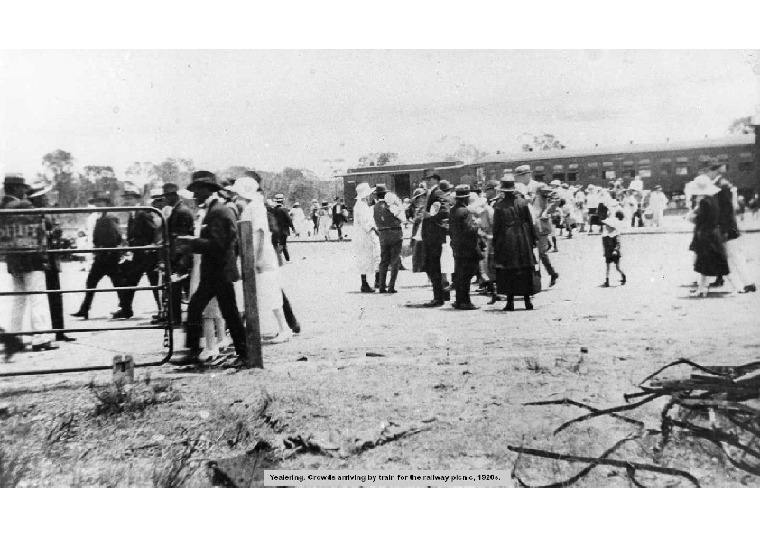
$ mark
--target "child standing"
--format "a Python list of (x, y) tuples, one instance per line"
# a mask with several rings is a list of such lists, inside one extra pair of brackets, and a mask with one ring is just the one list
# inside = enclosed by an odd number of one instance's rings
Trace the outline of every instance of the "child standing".
[(612, 215), (601, 222), (603, 226), (602, 237), (602, 241), (606, 266), (606, 276), (605, 281), (602, 287), (610, 287), (609, 282), (610, 265), (614, 263), (615, 267), (621, 278), (621, 285), (625, 285), (626, 281), (626, 276), (620, 268), (621, 249), (618, 229), (625, 216), (623, 212), (618, 210), (613, 219)]

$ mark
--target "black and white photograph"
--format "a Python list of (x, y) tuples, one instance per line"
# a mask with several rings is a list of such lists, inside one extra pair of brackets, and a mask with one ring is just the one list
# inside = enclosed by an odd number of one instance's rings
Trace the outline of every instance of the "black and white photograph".
[(510, 489), (757, 488), (760, 484), (760, 122), (760, 49), (728, 48), (426, 48), (351, 47), (205, 48), (5, 48), (0, 50), (0, 170), (3, 174), (0, 237), (0, 488), (418, 488)]

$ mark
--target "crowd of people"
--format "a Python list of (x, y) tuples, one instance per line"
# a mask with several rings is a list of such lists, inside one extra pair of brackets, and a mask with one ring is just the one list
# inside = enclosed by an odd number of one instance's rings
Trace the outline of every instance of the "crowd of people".
[[(382, 183), (372, 189), (367, 182), (358, 185), (354, 217), (354, 255), (361, 280), (361, 293), (395, 293), (402, 248), (402, 227), (411, 226), (410, 253), (414, 272), (426, 272), (432, 288), (433, 299), (421, 307), (439, 307), (451, 300), (451, 290), (456, 294), (451, 306), (460, 310), (479, 309), (471, 301), (470, 288), (474, 279), (480, 286), (479, 293), (490, 295), (492, 304), (504, 296), (506, 300), (505, 311), (514, 311), (515, 297), (521, 297), (527, 310), (533, 309), (532, 296), (541, 289), (540, 262), (549, 277), (549, 286), (554, 286), (560, 276), (551, 263), (550, 252), (557, 252), (557, 237), (565, 233), (572, 239), (573, 231), (592, 233), (595, 227), (601, 235), (606, 270), (602, 287), (610, 287), (611, 268), (617, 272), (620, 286), (627, 284), (627, 277), (621, 266), (622, 253), (620, 233), (625, 227), (662, 226), (668, 200), (659, 184), (649, 191), (643, 189), (643, 181), (636, 176), (626, 188), (620, 180), (609, 181), (607, 189), (591, 185), (583, 189), (555, 181), (548, 184), (537, 180), (527, 164), (504, 174), (500, 181), (488, 180), (480, 190), (463, 183), (455, 188), (432, 170), (426, 170), (422, 181), (409, 199), (402, 201)], [(703, 275), (693, 296), (706, 296), (709, 276), (719, 278), (710, 285), (722, 285), (722, 276), (727, 276), (736, 293), (754, 292), (756, 288), (738, 242), (737, 213), (741, 214), (736, 190), (720, 172), (721, 162), (711, 161), (696, 179), (687, 185), (685, 195), (694, 207), (687, 217), (695, 223), (695, 238), (690, 248), (696, 252), (695, 271)], [(375, 285), (371, 286), (367, 278), (375, 273)], [(705, 201), (705, 195), (715, 196), (714, 202)], [(710, 235), (703, 230), (712, 225)]]
[[(129, 212), (125, 234), (122, 229), (108, 192), (93, 192), (88, 204), (96, 211), (87, 219), (92, 238), (86, 246), (95, 250), (85, 284), (86, 292), (80, 307), (70, 316), (88, 321), (98, 282), (107, 276), (117, 291), (118, 309), (110, 315), (113, 321), (132, 319), (135, 288), (146, 275), (157, 307), (152, 324), (182, 326), (182, 301), (188, 301), (186, 325), (186, 353), (174, 362), (181, 365), (224, 359), (230, 338), (238, 360), (246, 354), (242, 312), (237, 221), (252, 222), (259, 319), (273, 319), (278, 331), (264, 341), (273, 345), (287, 341), (301, 330), (285, 292), (279, 268), (288, 261), (287, 238), (295, 228), (281, 194), (268, 201), (262, 192), (260, 176), (253, 170), (234, 180), (219, 182), (213, 172), (197, 171), (185, 190), (170, 182), (151, 190), (149, 204), (162, 213), (167, 223), (172, 299), (162, 296), (163, 258), (157, 246), (165, 245), (161, 217), (154, 211), (139, 208)], [(45, 294), (22, 294), (60, 289), (58, 255), (44, 253), (8, 253), (5, 260), (13, 283), (12, 315), (6, 332), (33, 332), (32, 351), (57, 349), (54, 340), (72, 341), (65, 333), (62, 293), (47, 293), (49, 305), (44, 304)], [(46, 195), (50, 185), (28, 184), (21, 175), (5, 176), (5, 194), (0, 209), (26, 209), (48, 207)], [(3, 225), (10, 225), (22, 235), (37, 235), (39, 216), (3, 217)], [(139, 187), (127, 183), (121, 197), (123, 207), (135, 207), (148, 203)], [(45, 243), (36, 246), (51, 248), (61, 228), (50, 215), (44, 215)], [(26, 347), (23, 337), (3, 334), (7, 360)]]
[[(396, 294), (402, 254), (411, 256), (413, 273), (425, 272), (432, 289), (432, 300), (413, 307), (436, 308), (448, 302), (457, 310), (476, 310), (470, 295), (473, 279), (479, 284), (478, 293), (490, 297), (489, 305), (505, 299), (504, 311), (513, 311), (519, 297), (527, 310), (533, 310), (533, 296), (542, 289), (541, 264), (554, 287), (560, 276), (550, 261), (560, 235), (599, 231), (606, 271), (602, 287), (608, 287), (613, 266), (622, 286), (628, 282), (622, 267), (621, 229), (634, 226), (661, 225), (667, 199), (659, 186), (647, 192), (638, 176), (626, 187), (619, 181), (610, 181), (606, 189), (590, 185), (584, 189), (557, 182), (547, 184), (536, 179), (529, 165), (523, 165), (474, 189), (469, 184), (452, 185), (433, 170), (426, 170), (411, 198), (402, 200), (384, 184), (359, 183), (353, 213), (352, 251), (362, 293)], [(301, 330), (284, 289), (280, 267), (290, 260), (287, 243), (290, 234), (301, 234), (309, 223), (297, 203), (289, 210), (282, 195), (266, 198), (255, 170), (221, 183), (212, 172), (198, 170), (185, 190), (169, 182), (149, 192), (150, 202), (136, 186), (127, 184), (121, 194), (123, 206), (136, 207), (148, 203), (157, 210), (130, 210), (124, 233), (108, 193), (95, 191), (88, 203), (94, 208), (85, 233), (93, 252), (83, 301), (72, 317), (88, 321), (97, 285), (106, 276), (117, 289), (118, 309), (111, 315), (114, 321), (132, 319), (135, 289), (145, 275), (151, 285), (156, 308), (152, 324), (182, 326), (183, 302), (188, 302), (186, 322), (186, 353), (175, 363), (190, 364), (228, 359), (225, 352), (231, 341), (238, 359), (246, 355), (237, 222), (251, 221), (259, 319), (270, 319), (277, 330), (265, 340), (273, 344), (288, 341)], [(686, 217), (695, 227), (690, 249), (694, 252), (694, 269), (700, 276), (692, 296), (703, 297), (725, 277), (735, 294), (757, 291), (739, 243), (737, 220), (741, 205), (736, 190), (721, 172), (720, 162), (710, 161), (684, 190), (691, 209)], [(6, 262), (15, 292), (7, 332), (32, 332), (32, 351), (55, 349), (58, 341), (73, 341), (65, 332), (62, 293), (43, 293), (60, 289), (58, 255), (43, 252), (6, 254)], [(28, 184), (21, 175), (7, 175), (1, 209), (47, 208), (50, 184)], [(312, 226), (305, 233), (327, 237), (330, 228), (337, 230), (339, 241), (349, 214), (341, 198), (332, 203), (312, 201)], [(39, 217), (3, 217), (4, 224), (11, 222), (18, 236), (40, 238), (28, 229), (40, 229)], [(54, 219), (49, 214), (42, 218), (43, 241), (38, 245), (53, 249), (62, 232)], [(163, 293), (164, 266), (159, 247), (167, 244), (171, 270), (171, 301)], [(3, 334), (7, 359), (25, 347), (22, 337)], [(411, 231), (409, 244), (405, 251), (405, 229)], [(166, 238), (158, 212), (163, 215), (168, 233)]]

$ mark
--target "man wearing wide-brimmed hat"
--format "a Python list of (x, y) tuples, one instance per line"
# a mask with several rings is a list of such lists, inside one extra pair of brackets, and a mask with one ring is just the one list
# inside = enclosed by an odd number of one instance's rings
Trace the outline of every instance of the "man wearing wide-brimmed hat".
[[(377, 202), (372, 209), (376, 228), (379, 236), (380, 250), (379, 279), (379, 293), (396, 293), (395, 285), (401, 260), (401, 253), (403, 237), (402, 224), (404, 209), (401, 202), (395, 194), (389, 192), (385, 184), (376, 184), (375, 191)], [(386, 287), (386, 277), (390, 269), (390, 281)]]
[(450, 292), (444, 291), (443, 276), (441, 270), (441, 257), (444, 244), (448, 235), (450, 204), (448, 193), (451, 189), (451, 185), (445, 180), (441, 180), (440, 175), (432, 170), (425, 170), (423, 179), (433, 185), (428, 192), (425, 208), (422, 218), (421, 237), (424, 249), (424, 255), (425, 271), (430, 279), (433, 289), (433, 300), (424, 305), (430, 307), (438, 307), (443, 305), (445, 301), (450, 299)]
[[(180, 195), (180, 191), (177, 184), (169, 182), (162, 186), (164, 205), (164, 210), (171, 247), (171, 251), (172, 289), (172, 322), (176, 324), (182, 321), (181, 299), (183, 290), (189, 293), (190, 274), (192, 269), (193, 257), (191, 253), (179, 251), (176, 246), (176, 238), (180, 236), (190, 236), (194, 235), (195, 218), (193, 212)], [(157, 317), (153, 322), (160, 323), (167, 321), (162, 317)]]
[[(108, 214), (107, 210), (112, 204), (109, 194), (104, 191), (95, 191), (87, 203), (103, 210), (95, 222), (93, 230), (92, 247), (96, 249), (101, 248), (115, 248), (121, 245), (122, 237), (118, 218), (114, 215)], [(119, 273), (119, 262), (121, 255), (117, 252), (96, 252), (93, 256), (93, 261), (86, 282), (87, 290), (97, 288), (99, 282), (103, 277), (108, 276), (114, 287), (118, 287), (120, 282)], [(95, 292), (88, 291), (79, 309), (72, 316), (87, 320)]]
[(203, 220), (199, 237), (180, 237), (180, 249), (201, 254), (200, 279), (198, 288), (192, 297), (188, 307), (186, 345), (188, 353), (175, 363), (183, 365), (197, 364), (201, 353), (200, 342), (203, 312), (212, 298), (216, 297), (223, 317), (232, 337), (238, 358), (245, 359), (246, 354), (245, 335), (237, 304), (233, 283), (240, 278), (237, 266), (237, 226), (234, 212), (218, 198), (217, 193), (221, 187), (214, 174), (208, 171), (195, 171), (188, 189), (193, 193), (197, 204), (206, 208), (206, 214)]
[(477, 273), (480, 260), (483, 257), (478, 247), (478, 226), (472, 213), (468, 208), (471, 193), (469, 185), (461, 184), (455, 188), (455, 204), (450, 213), (450, 227), (451, 245), (455, 262), (455, 280), (456, 297), (452, 305), (455, 309), (466, 310), (472, 310), (479, 309), (471, 303), (470, 293), (470, 286), (472, 278)]
[[(274, 198), (274, 206), (272, 209), (272, 215), (276, 223), (275, 229), (271, 231), (273, 244), (278, 254), (278, 259), (281, 255), (287, 263), (291, 260), (287, 247), (287, 240), (290, 234), (291, 230), (295, 233), (295, 228), (289, 212), (284, 206), (284, 194), (276, 194)], [(279, 263), (282, 265), (282, 258)]]
[[(60, 290), (60, 275), (61, 269), (60, 256), (55, 254), (48, 254), (45, 272), (46, 289), (50, 291)], [(61, 293), (48, 293), (47, 297), (51, 318), (52, 329), (64, 330), (63, 297)], [(31, 185), (28, 192), (28, 198), (35, 208), (42, 208), (49, 207), (49, 201), (46, 196), (52, 189), (52, 183), (44, 182), (38, 182)], [(59, 249), (65, 247), (61, 244), (62, 230), (58, 222), (46, 214), (43, 219), (46, 233), (47, 245), (48, 249)], [(56, 341), (74, 341), (76, 338), (68, 337), (64, 332), (60, 332), (55, 335)]]
[[(131, 287), (138, 286), (143, 274), (147, 275), (150, 285), (155, 286), (159, 285), (158, 266), (158, 251), (137, 251), (126, 253), (120, 264), (120, 287)], [(150, 246), (156, 243), (158, 229), (161, 223), (159, 215), (147, 210), (137, 210), (129, 215), (127, 230), (127, 246), (140, 247)], [(134, 314), (133, 309), (134, 289), (120, 292), (120, 309), (112, 315), (112, 319), (130, 319)], [(141, 204), (143, 199), (142, 189), (136, 185), (129, 183), (125, 185), (122, 197), (124, 206), (136, 207)], [(161, 302), (158, 291), (154, 289), (153, 294), (160, 316), (161, 308)]]
[[(4, 181), (4, 196), (0, 205), (0, 227), (8, 227), (5, 237), (12, 237), (22, 229), (25, 237), (38, 236), (39, 216), (25, 215), (6, 216), (2, 214), (2, 210), (14, 210), (33, 209), (33, 205), (26, 199), (29, 188), (23, 176), (19, 174), (7, 174)], [(43, 294), (17, 295), (12, 298), (11, 309), (5, 317), (10, 320), (7, 326), (10, 332), (51, 330), (50, 316), (44, 293)], [(12, 280), (12, 292), (36, 292), (45, 290), (45, 270), (47, 266), (47, 255), (40, 253), (28, 253), (26, 254), (6, 254), (5, 259), (8, 272)], [(5, 352), (5, 360), (9, 361), (13, 355), (24, 348), (23, 339), (19, 336), (4, 336)], [(33, 334), (32, 339), (32, 350), (45, 350), (55, 348), (51, 334)], [(25, 244), (24, 247), (40, 247), (36, 242), (32, 244)], [(16, 243), (8, 243), (5, 247), (16, 247)]]

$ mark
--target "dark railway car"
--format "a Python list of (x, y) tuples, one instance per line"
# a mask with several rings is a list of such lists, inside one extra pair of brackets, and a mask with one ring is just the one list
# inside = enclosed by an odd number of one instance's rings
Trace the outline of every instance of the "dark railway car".
[(422, 181), (424, 169), (435, 169), (442, 178), (454, 183), (469, 172), (473, 174), (474, 181), (474, 170), (465, 170), (462, 161), (449, 161), (447, 162), (432, 162), (416, 164), (381, 166), (350, 169), (345, 173), (338, 176), (343, 178), (345, 202), (349, 209), (353, 208), (355, 201), (357, 185), (366, 181), (372, 188), (379, 183), (385, 183), (389, 189), (402, 199), (410, 198), (417, 185)]
[(498, 179), (507, 170), (525, 164), (530, 165), (537, 180), (548, 182), (556, 179), (574, 185), (585, 186), (590, 184), (605, 185), (611, 180), (622, 179), (625, 185), (637, 175), (642, 179), (645, 189), (650, 189), (657, 185), (662, 185), (664, 191), (671, 199), (680, 200), (685, 183), (693, 179), (703, 163), (711, 158), (716, 158), (725, 164), (726, 175), (737, 187), (740, 193), (749, 199), (756, 192), (760, 192), (760, 186), (756, 142), (753, 137), (744, 135), (718, 139), (706, 139), (689, 142), (670, 142), (662, 144), (634, 145), (582, 150), (569, 149), (554, 151), (526, 152), (486, 156), (464, 167), (480, 182), (493, 178)]

